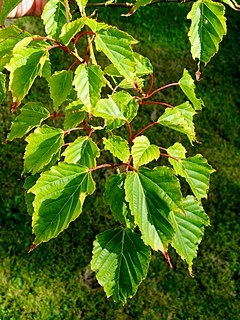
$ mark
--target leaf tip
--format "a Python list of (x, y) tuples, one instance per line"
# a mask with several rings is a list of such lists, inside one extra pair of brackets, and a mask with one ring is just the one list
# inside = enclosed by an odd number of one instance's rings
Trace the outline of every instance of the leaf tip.
[(30, 248), (28, 252), (29, 253), (30, 253), (36, 248), (36, 244), (33, 243)]

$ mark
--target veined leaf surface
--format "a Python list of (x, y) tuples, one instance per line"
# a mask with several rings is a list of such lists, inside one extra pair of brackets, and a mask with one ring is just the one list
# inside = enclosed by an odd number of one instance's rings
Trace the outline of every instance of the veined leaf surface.
[(65, 109), (65, 110), (64, 129), (67, 130), (73, 128), (75, 128), (78, 124), (82, 122), (86, 116), (86, 112), (82, 110), (84, 105), (78, 100), (76, 101), (74, 101), (68, 105)]
[(136, 292), (139, 285), (146, 276), (150, 259), (150, 248), (146, 246), (139, 235), (133, 233), (127, 229), (117, 229), (104, 232), (98, 235), (94, 243), (93, 255), (91, 263), (92, 270), (96, 272), (96, 276), (99, 282), (103, 286), (108, 298), (112, 296), (115, 302), (119, 302), (126, 303), (127, 298), (132, 297)]
[(41, 126), (43, 127), (38, 128), (25, 139), (28, 143), (24, 156), (24, 172), (32, 172), (32, 174), (39, 172), (42, 168), (50, 163), (54, 155), (59, 152), (64, 142), (63, 138), (64, 136), (64, 131), (58, 128), (50, 127), (46, 125)]
[(2, 102), (5, 97), (6, 93), (6, 75), (1, 72), (0, 73), (0, 103)]
[(36, 237), (33, 243), (36, 245), (49, 240), (58, 236), (58, 234), (68, 227), (70, 223), (76, 219), (81, 213), (83, 204), (86, 196), (93, 193), (95, 189), (95, 185), (88, 168), (77, 164), (69, 164), (60, 162), (58, 166), (53, 166), (50, 171), (42, 173), (37, 183), (28, 191), (36, 195), (33, 202), (34, 210), (32, 227)]
[(191, 52), (194, 59), (198, 59), (206, 64), (209, 62), (212, 57), (217, 53), (219, 48), (219, 44), (222, 40), (227, 31), (225, 13), (225, 7), (223, 4), (210, 0), (199, 0), (194, 2), (192, 8), (187, 17), (187, 18), (192, 20), (191, 25), (188, 35), (191, 43)]
[(172, 240), (174, 235), (174, 230), (169, 219), (169, 211), (176, 210), (182, 211), (182, 208), (180, 186), (178, 179), (175, 177), (172, 169), (165, 167), (157, 167), (153, 170), (146, 168), (140, 168), (138, 172), (129, 172), (126, 179), (125, 185), (126, 195), (126, 199), (129, 203), (130, 210), (134, 216), (135, 223), (137, 224), (142, 234), (142, 238), (146, 245), (150, 245), (152, 249), (161, 251), (166, 254), (168, 245)]
[(60, 38), (62, 42), (66, 45), (68, 45), (73, 37), (78, 33), (79, 33), (84, 26), (85, 24), (86, 19), (84, 18), (80, 18), (68, 23), (64, 24), (61, 31)]
[(117, 157), (119, 159), (124, 162), (127, 162), (130, 156), (130, 151), (128, 143), (128, 141), (119, 136), (113, 135), (114, 136), (109, 136), (109, 138), (103, 138), (103, 142), (105, 147), (105, 150), (107, 150), (111, 152), (113, 156)]
[(204, 231), (204, 227), (209, 225), (209, 219), (203, 208), (197, 200), (192, 196), (188, 196), (183, 200), (183, 204), (185, 215), (176, 211), (177, 212), (171, 212), (171, 218), (173, 222), (174, 228), (176, 233), (172, 242), (172, 246), (176, 249), (177, 253), (180, 255), (182, 259), (186, 261), (189, 267), (190, 274), (192, 274), (192, 262), (195, 257), (196, 259), (198, 246), (202, 239)]
[(7, 139), (11, 141), (16, 138), (21, 138), (32, 129), (35, 127), (40, 126), (43, 120), (47, 119), (50, 115), (49, 111), (40, 103), (38, 102), (29, 102), (21, 108), (21, 112), (15, 119), (12, 123)]

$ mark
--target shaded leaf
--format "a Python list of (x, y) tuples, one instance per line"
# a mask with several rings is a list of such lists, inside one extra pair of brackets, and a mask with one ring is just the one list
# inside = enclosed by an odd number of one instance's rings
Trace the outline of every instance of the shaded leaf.
[(74, 142), (69, 145), (63, 153), (62, 155), (65, 157), (64, 161), (68, 163), (78, 163), (82, 165), (89, 167), (87, 168), (92, 168), (96, 167), (96, 158), (100, 156), (100, 154), (99, 150), (97, 146), (92, 140), (92, 139), (86, 136), (82, 137), (78, 137)]
[(64, 131), (58, 128), (53, 128), (46, 125), (41, 126), (43, 127), (38, 128), (25, 139), (28, 143), (25, 150), (24, 159), (24, 172), (32, 172), (33, 175), (38, 172), (45, 166), (50, 163), (54, 155), (59, 152), (64, 142), (63, 138), (64, 136)]
[(209, 62), (212, 57), (218, 52), (219, 48), (219, 44), (222, 40), (227, 31), (225, 13), (225, 6), (221, 4), (211, 0), (203, 0), (205, 1), (197, 0), (193, 5), (191, 10), (188, 14), (187, 18), (191, 20), (191, 26), (188, 34), (191, 44), (191, 52), (194, 59), (198, 59), (206, 64)]
[(175, 231), (175, 235), (173, 240), (172, 245), (176, 250), (183, 260), (185, 260), (189, 266), (189, 271), (192, 275), (192, 262), (195, 257), (196, 259), (198, 246), (202, 239), (204, 231), (204, 227), (209, 225), (209, 219), (203, 208), (196, 199), (192, 196), (188, 196), (183, 200), (183, 204), (185, 215), (178, 212), (171, 212), (171, 217), (174, 227)]
[(233, 9), (237, 11), (240, 11), (240, 5), (234, 0), (221, 0), (218, 2), (220, 2), (224, 3), (228, 5)]
[(2, 0), (4, 1), (1, 1), (2, 6), (0, 12), (0, 25), (3, 25), (4, 23), (4, 21), (9, 13), (23, 0), (10, 0), (12, 1), (6, 0)]
[(6, 75), (1, 72), (0, 73), (0, 102), (1, 104), (4, 99), (6, 94)]
[(178, 179), (175, 177), (172, 169), (165, 167), (157, 167), (153, 170), (146, 168), (140, 168), (138, 172), (132, 172), (128, 173), (125, 184), (126, 195), (126, 199), (129, 203), (130, 210), (134, 216), (135, 223), (137, 224), (142, 234), (142, 238), (146, 245), (150, 245), (152, 249), (162, 251), (163, 253), (167, 253), (168, 244), (172, 241), (174, 234), (174, 230), (169, 219), (169, 211), (176, 210), (182, 211), (180, 185)]
[(106, 202), (110, 207), (113, 214), (114, 218), (122, 224), (128, 226), (126, 227), (130, 228), (134, 227), (133, 217), (130, 212), (128, 204), (125, 199), (125, 192), (124, 185), (126, 177), (126, 173), (122, 173), (120, 174), (115, 174), (109, 177), (106, 182), (105, 187), (104, 198)]
[(77, 96), (82, 102), (85, 106), (88, 113), (92, 113), (93, 109), (100, 98), (100, 94), (102, 87), (106, 85), (107, 80), (105, 79), (102, 71), (99, 66), (93, 65), (87, 66), (82, 64), (76, 69), (73, 84), (77, 92)]
[(49, 240), (58, 236), (58, 234), (67, 228), (71, 222), (75, 220), (80, 215), (85, 198), (88, 194), (92, 194), (95, 189), (95, 185), (88, 168), (77, 164), (69, 164), (61, 162), (57, 166), (53, 166), (50, 171), (42, 173), (36, 184), (28, 191), (36, 195), (33, 203), (34, 209), (32, 228), (36, 236), (34, 243), (36, 245)]
[(151, 144), (150, 143), (150, 142), (146, 136), (142, 135), (135, 138), (133, 141), (134, 144), (131, 151), (133, 158), (133, 164), (136, 169), (141, 166), (150, 162), (154, 160), (158, 160), (160, 156), (160, 152), (158, 146)]
[(34, 212), (33, 203), (35, 196), (33, 193), (27, 191), (34, 186), (40, 175), (39, 174), (35, 174), (35, 175), (28, 176), (25, 180), (23, 187), (26, 190), (25, 195), (25, 201), (27, 208), (27, 210), (28, 214), (32, 216), (33, 212)]
[(40, 126), (42, 122), (50, 116), (49, 112), (41, 103), (37, 102), (29, 102), (21, 108), (21, 112), (15, 119), (12, 123), (9, 134), (8, 133), (7, 140), (11, 141), (16, 138), (21, 138), (27, 133), (35, 127)]
[(179, 81), (179, 85), (183, 92), (185, 94), (192, 104), (195, 110), (201, 110), (204, 105), (204, 103), (201, 98), (197, 98), (195, 93), (195, 89), (196, 87), (192, 78), (188, 71), (185, 68), (183, 74)]
[(105, 147), (105, 150), (108, 150), (113, 156), (118, 158), (119, 159), (124, 162), (127, 162), (130, 156), (130, 153), (128, 141), (119, 136), (114, 135), (107, 138), (103, 138), (103, 143)]
[(48, 80), (50, 90), (50, 94), (51, 98), (53, 101), (54, 109), (57, 110), (60, 105), (64, 102), (70, 93), (72, 86), (73, 75), (72, 71), (69, 71), (64, 70), (60, 71), (56, 71)]
[(83, 108), (83, 104), (79, 101), (78, 100), (69, 104), (65, 109), (65, 110), (64, 129), (67, 130), (73, 128), (74, 128), (80, 123), (83, 121), (86, 115), (86, 112), (82, 110)]
[(115, 302), (119, 302), (126, 303), (127, 298), (131, 298), (136, 292), (138, 287), (146, 276), (150, 260), (150, 248), (146, 246), (139, 235), (133, 233), (127, 229), (117, 229), (104, 232), (98, 235), (94, 243), (93, 255), (91, 263), (91, 268), (96, 272), (96, 276), (99, 282), (103, 286), (108, 298), (112, 296)]

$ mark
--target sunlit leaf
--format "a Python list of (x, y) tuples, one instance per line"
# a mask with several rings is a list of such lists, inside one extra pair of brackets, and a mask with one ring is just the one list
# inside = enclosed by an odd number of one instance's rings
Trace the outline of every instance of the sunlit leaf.
[(6, 75), (1, 72), (0, 73), (0, 103), (2, 102), (5, 97), (6, 93)]
[(64, 24), (61, 31), (60, 38), (62, 42), (66, 45), (68, 45), (74, 36), (81, 31), (85, 24), (85, 18), (80, 18), (68, 23)]
[(189, 19), (191, 19), (191, 26), (189, 32), (189, 37), (191, 44), (191, 52), (194, 59), (198, 59), (206, 64), (207, 64), (212, 57), (218, 52), (219, 48), (219, 44), (222, 40), (227, 31), (225, 13), (225, 7), (224, 5), (211, 0), (199, 0), (194, 2), (192, 8), (187, 17)]
[(78, 137), (74, 142), (69, 145), (63, 153), (62, 155), (66, 158), (63, 160), (68, 163), (78, 163), (82, 165), (89, 167), (87, 168), (92, 168), (96, 167), (96, 158), (100, 156), (100, 153), (98, 148), (91, 138), (90, 138), (86, 136), (82, 137)]
[(12, 123), (7, 139), (11, 141), (16, 138), (21, 138), (32, 129), (35, 127), (40, 126), (43, 120), (47, 119), (50, 115), (49, 111), (40, 103), (38, 102), (29, 102), (21, 108), (21, 112), (15, 119)]
[(64, 142), (63, 139), (64, 135), (64, 131), (58, 128), (50, 127), (44, 124), (42, 127), (35, 129), (35, 131), (28, 136), (27, 136), (26, 140), (28, 143), (24, 156), (24, 172), (32, 172), (33, 175), (38, 172), (51, 161), (54, 155), (59, 152), (60, 149)]
[(133, 164), (136, 169), (141, 166), (159, 158), (160, 156), (160, 152), (158, 146), (151, 144), (150, 143), (150, 142), (146, 136), (142, 135), (135, 138), (133, 141), (134, 144), (131, 151), (133, 158)]
[(58, 234), (68, 227), (70, 223), (76, 219), (80, 214), (82, 210), (82, 206), (87, 195), (93, 193), (95, 189), (95, 185), (88, 168), (77, 164), (69, 164), (60, 162), (58, 166), (53, 166), (50, 171), (42, 173), (37, 182), (29, 191), (35, 195), (35, 198), (33, 204), (34, 208), (33, 221), (33, 231), (36, 236), (34, 243), (36, 245), (49, 240), (58, 236)]
[(142, 234), (142, 238), (146, 245), (150, 245), (152, 249), (161, 251), (166, 254), (168, 245), (172, 240), (174, 235), (174, 230), (169, 219), (169, 211), (176, 210), (182, 211), (180, 185), (178, 179), (175, 177), (172, 169), (165, 167), (157, 167), (153, 170), (146, 168), (140, 168), (138, 172), (129, 172), (126, 179), (125, 185), (126, 195), (126, 199), (129, 203), (130, 210), (134, 216), (135, 223), (137, 224)]
[(103, 142), (106, 150), (110, 151), (112, 155), (124, 162), (127, 162), (130, 156), (130, 151), (128, 141), (124, 139), (119, 136), (114, 135), (107, 138), (103, 138)]
[(192, 275), (192, 262), (195, 257), (196, 259), (198, 246), (202, 239), (204, 231), (204, 227), (209, 225), (209, 219), (202, 207), (196, 199), (192, 196), (187, 196), (183, 201), (183, 205), (185, 214), (177, 212), (171, 212), (171, 217), (174, 227), (175, 231), (175, 235), (173, 240), (172, 245), (176, 250), (183, 260), (185, 260), (189, 266), (189, 271)]
[(127, 298), (131, 298), (136, 292), (138, 287), (146, 276), (150, 259), (150, 248), (146, 246), (139, 235), (133, 233), (128, 229), (117, 229), (104, 232), (98, 235), (94, 243), (93, 255), (91, 263), (91, 268), (96, 272), (96, 276), (99, 282), (103, 286), (108, 298), (112, 296), (115, 302), (119, 302), (126, 303)]

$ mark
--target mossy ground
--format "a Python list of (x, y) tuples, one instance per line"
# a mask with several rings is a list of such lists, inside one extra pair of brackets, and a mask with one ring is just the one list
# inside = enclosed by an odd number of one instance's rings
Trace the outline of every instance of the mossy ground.
[[(173, 250), (169, 252), (175, 269), (170, 270), (162, 255), (158, 253), (153, 254), (147, 278), (141, 285), (135, 297), (124, 306), (107, 299), (102, 289), (97, 283), (89, 267), (93, 241), (96, 234), (114, 225), (109, 209), (102, 201), (104, 170), (95, 176), (97, 180), (97, 192), (86, 200), (83, 213), (69, 228), (56, 239), (40, 246), (30, 254), (26, 254), (33, 239), (31, 232), (31, 217), (27, 215), (21, 186), (23, 182), (18, 180), (22, 171), (22, 156), (25, 144), (20, 140), (1, 146), (0, 161), (1, 170), (0, 175), (1, 186), (0, 197), (0, 319), (35, 319), (39, 320), (68, 319), (100, 320), (105, 319), (128, 320), (191, 319), (239, 319), (240, 310), (237, 295), (239, 291), (239, 249), (238, 244), (240, 229), (237, 219), (240, 206), (240, 172), (239, 168), (240, 158), (240, 115), (239, 111), (240, 97), (239, 14), (228, 10), (228, 35), (221, 45), (219, 53), (203, 71), (198, 90), (205, 102), (206, 107), (196, 118), (196, 128), (198, 140), (202, 143), (190, 150), (188, 154), (202, 153), (217, 171), (212, 176), (209, 197), (204, 206), (211, 219), (211, 226), (207, 228), (193, 267), (194, 279), (189, 276), (186, 266)], [(99, 10), (99, 17), (127, 31), (140, 41), (137, 50), (151, 59), (155, 69), (156, 86), (179, 80), (185, 66), (193, 74), (197, 66), (189, 54), (190, 47), (187, 37), (189, 22), (185, 18), (190, 5), (161, 4), (141, 10), (128, 19), (119, 16), (124, 11), (106, 8)], [(190, 144), (181, 136), (169, 130), (153, 128), (145, 133), (151, 139), (167, 147), (177, 140), (183, 142), (189, 150)], [(6, 102), (1, 106), (0, 119), (0, 140), (4, 140), (13, 116), (9, 115), (10, 104)], [(148, 106), (140, 113), (141, 119), (135, 122), (135, 130), (144, 123), (149, 123), (159, 110)], [(181, 102), (183, 97), (173, 88), (160, 94), (159, 98), (174, 104)], [(47, 88), (40, 82), (39, 87), (31, 91), (29, 99), (38, 99), (48, 104)], [(34, 18), (26, 18), (24, 23), (32, 24)]]

